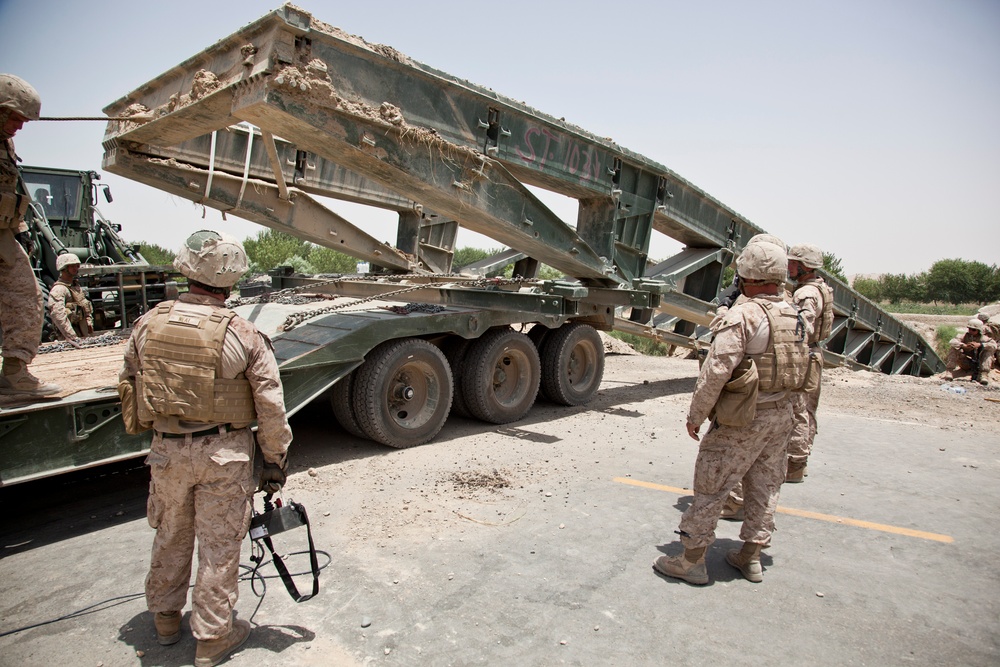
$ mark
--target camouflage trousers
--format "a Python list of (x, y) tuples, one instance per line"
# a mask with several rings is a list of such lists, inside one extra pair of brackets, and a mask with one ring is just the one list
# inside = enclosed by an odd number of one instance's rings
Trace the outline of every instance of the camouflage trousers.
[(773, 516), (778, 502), (779, 490), (785, 475), (787, 441), (792, 428), (792, 412), (788, 402), (777, 407), (759, 410), (752, 424), (745, 428), (713, 426), (702, 439), (695, 467), (694, 484), (694, 499), (680, 521), (681, 543), (688, 549), (711, 546), (715, 539), (715, 531), (723, 504), (730, 492), (742, 479), (744, 484), (744, 519), (740, 534), (742, 540), (757, 544), (768, 544), (774, 528)]
[(201, 641), (227, 636), (231, 628), (233, 607), (237, 603), (240, 549), (249, 525), (253, 490), (252, 474), (253, 436), (248, 428), (222, 434), (189, 438), (165, 438), (155, 433), (147, 460), (151, 473), (150, 491), (147, 510), (149, 525), (155, 529), (150, 568), (145, 584), (147, 606), (152, 613), (184, 609), (190, 582), (195, 539), (198, 546), (198, 570), (192, 598), (191, 626), (193, 635)]
[(4, 357), (12, 357), (29, 364), (36, 356), (41, 337), (43, 317), (41, 292), (27, 256), (10, 231), (3, 229), (0, 233), (0, 329), (3, 333), (2, 353)]
[(818, 427), (816, 416), (820, 395), (819, 388), (815, 393), (793, 392), (792, 397), (793, 416), (794, 422), (793, 429), (788, 442), (788, 460), (798, 463), (805, 463), (810, 455), (812, 446)]
[[(946, 360), (946, 370), (952, 373), (952, 377), (956, 379), (972, 376), (972, 362), (959, 350), (952, 348)], [(991, 345), (980, 348), (979, 356), (981, 377), (985, 379), (994, 366), (993, 362), (995, 354), (1000, 354), (1000, 349), (996, 349)]]

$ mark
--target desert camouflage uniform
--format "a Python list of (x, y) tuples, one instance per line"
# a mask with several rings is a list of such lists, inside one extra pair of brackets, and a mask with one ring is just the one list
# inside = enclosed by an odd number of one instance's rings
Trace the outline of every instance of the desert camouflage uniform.
[(71, 340), (79, 336), (86, 336), (92, 334), (94, 329), (93, 318), (93, 306), (84, 293), (78, 281), (67, 283), (60, 279), (50, 288), (47, 307), (52, 324), (64, 339)]
[[(13, 235), (28, 230), (23, 218), (23, 211), (19, 211), (14, 218), (6, 217), (0, 220), (0, 327), (3, 333), (3, 356), (20, 359), (28, 365), (36, 355), (41, 336), (43, 317), (42, 295), (26, 254)], [(0, 193), (16, 196), (18, 175), (13, 141), (7, 138), (0, 149)], [(24, 201), (28, 200), (27, 195), (23, 195)]]
[[(721, 509), (729, 493), (742, 478), (744, 485), (745, 518), (739, 536), (746, 542), (763, 545), (769, 543), (779, 489), (784, 477), (786, 444), (792, 427), (791, 405), (787, 391), (759, 394), (756, 417), (748, 427), (739, 428), (713, 424), (700, 442), (694, 477), (694, 500), (682, 517), (680, 524), (681, 541), (686, 549), (706, 548), (713, 543)], [(765, 300), (781, 304), (783, 309), (791, 309), (780, 296), (760, 296), (733, 305), (720, 325), (699, 376), (687, 418), (688, 424), (701, 424), (708, 418), (724, 386), (745, 355), (765, 352), (770, 336), (770, 327), (764, 310), (753, 301)]]
[[(810, 455), (812, 446), (818, 427), (816, 416), (820, 395), (820, 378), (816, 379), (817, 389), (813, 394), (802, 391), (793, 392), (792, 400), (794, 419), (794, 427), (788, 443), (788, 461), (796, 463), (805, 463)], [(825, 282), (821, 277), (816, 277), (801, 284), (795, 291), (793, 297), (793, 305), (797, 307), (806, 325), (809, 348), (817, 348), (820, 341), (822, 319), (825, 300), (824, 288)], [(814, 369), (822, 373), (821, 366)]]
[[(213, 425), (170, 417), (154, 416), (154, 433), (147, 463), (152, 469), (147, 519), (156, 532), (146, 587), (147, 606), (152, 613), (183, 610), (191, 577), (192, 555), (196, 536), (198, 541), (198, 572), (192, 599), (191, 629), (194, 636), (201, 641), (226, 637), (232, 626), (232, 611), (237, 601), (240, 546), (248, 528), (255, 485), (252, 480), (254, 441), (252, 432), (246, 428), (227, 431), (224, 425), (218, 434), (169, 438), (162, 435), (200, 432)], [(234, 316), (227, 330), (223, 350), (223, 378), (236, 378), (243, 374), (250, 383), (258, 422), (258, 441), (266, 461), (283, 465), (292, 434), (287, 422), (277, 364), (268, 340), (247, 320)], [(155, 309), (138, 320), (129, 342), (120, 379), (133, 381), (142, 368), (143, 350), (150, 319), (158, 314)], [(179, 302), (217, 308), (221, 302), (208, 296), (182, 294)]]
[[(962, 343), (975, 342), (967, 333), (960, 336), (954, 337), (949, 343), (949, 352), (946, 362), (946, 371), (950, 372), (955, 379), (971, 376), (971, 363), (961, 349)], [(981, 379), (987, 379), (990, 371), (993, 367), (994, 357), (998, 350), (998, 343), (984, 332), (980, 337), (978, 341), (981, 345), (979, 353), (980, 363), (980, 375)]]

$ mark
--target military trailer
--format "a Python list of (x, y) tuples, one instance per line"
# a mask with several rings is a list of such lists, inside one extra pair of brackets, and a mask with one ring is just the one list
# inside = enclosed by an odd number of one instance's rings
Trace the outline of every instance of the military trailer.
[[(106, 107), (109, 117), (135, 117), (108, 122), (103, 168), (164, 191), (346, 253), (373, 268), (358, 276), (274, 275), (275, 292), (242, 302), (236, 310), (272, 337), (290, 414), (321, 396), (328, 396), (337, 420), (347, 432), (396, 448), (430, 442), (452, 412), (500, 425), (523, 418), (538, 396), (563, 405), (585, 405), (601, 386), (605, 352), (598, 331), (622, 330), (688, 349), (704, 348), (726, 268), (760, 228), (658, 163), (511, 99), (414, 61), (388, 46), (370, 44), (288, 4), (264, 16)], [(148, 436), (125, 436), (111, 378), (48, 406), (31, 405), (0, 411), (6, 439), (44, 438), (36, 452), (0, 446), (0, 474), (5, 484), (146, 451)], [(925, 376), (944, 367), (916, 333), (837, 280), (825, 275), (836, 293), (834, 332), (823, 344), (827, 364)], [(390, 246), (321, 204), (320, 196), (350, 201), (398, 213), (397, 244)], [(509, 249), (457, 274), (452, 264), (459, 226), (491, 237)], [(545, 206), (527, 185), (563, 194), (580, 202), (575, 225), (567, 224)], [(659, 263), (648, 258), (652, 234), (664, 234), (684, 244), (683, 251)], [(563, 280), (537, 280), (539, 263), (563, 272)], [(512, 263), (511, 278), (483, 277)]]

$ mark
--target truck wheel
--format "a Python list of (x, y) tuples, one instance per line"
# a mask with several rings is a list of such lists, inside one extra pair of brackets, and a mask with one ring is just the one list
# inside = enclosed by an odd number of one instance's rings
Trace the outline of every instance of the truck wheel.
[(469, 418), (473, 417), (466, 404), (464, 384), (462, 380), (468, 351), (473, 341), (462, 338), (458, 338), (449, 342), (445, 347), (445, 355), (451, 368), (454, 386), (451, 413), (463, 417)]
[(497, 424), (507, 423), (521, 419), (531, 409), (537, 395), (540, 379), (540, 363), (537, 349), (528, 336), (504, 326), (488, 332), (470, 346), (462, 381), (465, 391), (466, 404), (473, 415), (484, 421)]
[(352, 391), (353, 413), (362, 431), (372, 440), (392, 447), (401, 448), (422, 444), (430, 440), (439, 432), (447, 418), (452, 403), (453, 387), (452, 374), (444, 354), (435, 346), (421, 339), (404, 339), (384, 343), (370, 352), (362, 365), (357, 369)]
[(599, 388), (603, 376), (604, 364), (604, 346), (597, 331), (589, 325), (581, 323), (569, 323), (546, 335), (541, 354), (542, 363), (541, 386), (543, 394), (551, 401), (565, 405), (581, 405), (589, 402)]
[(352, 392), (356, 371), (353, 371), (333, 385), (330, 396), (330, 402), (335, 417), (343, 429), (350, 434), (362, 438), (368, 438), (358, 423), (353, 412)]

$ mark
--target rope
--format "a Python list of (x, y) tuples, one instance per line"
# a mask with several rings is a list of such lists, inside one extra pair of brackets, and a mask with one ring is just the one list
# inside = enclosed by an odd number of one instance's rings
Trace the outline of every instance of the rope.
[(254, 136), (253, 127), (249, 128), (243, 177), (242, 184), (239, 193), (237, 201), (234, 208), (239, 208), (241, 204), (247, 184), (251, 160), (251, 150)]
[(137, 114), (133, 116), (95, 117), (80, 116), (62, 117), (40, 117), (38, 121), (98, 121), (102, 122), (113, 121), (123, 121), (142, 122), (152, 120), (151, 116), (144, 114)]
[(208, 175), (205, 193), (201, 201), (203, 208), (203, 219), (205, 215), (206, 210), (205, 203), (209, 198), (210, 191), (214, 176), (215, 166), (215, 160), (217, 136), (217, 131), (213, 131), (211, 137)]

